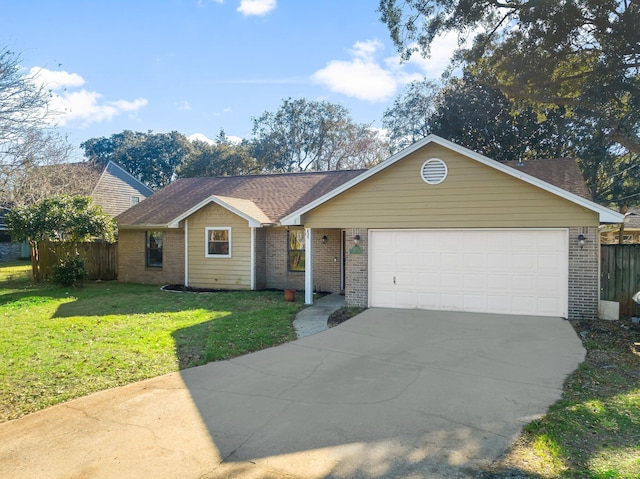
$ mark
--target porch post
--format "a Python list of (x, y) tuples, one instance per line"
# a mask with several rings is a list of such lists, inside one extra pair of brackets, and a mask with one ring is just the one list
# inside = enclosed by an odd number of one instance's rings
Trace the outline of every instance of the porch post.
[(189, 285), (189, 266), (188, 245), (189, 241), (188, 232), (188, 219), (185, 219), (184, 226), (184, 261), (185, 259), (184, 268), (184, 284), (187, 288)]
[(256, 230), (255, 226), (250, 228), (251, 233), (251, 237), (250, 239), (251, 243), (250, 248), (250, 290), (256, 290), (255, 283), (255, 269), (256, 271), (255, 262), (256, 258), (255, 257), (255, 244)]
[(313, 304), (313, 233), (311, 228), (305, 228), (305, 304)]

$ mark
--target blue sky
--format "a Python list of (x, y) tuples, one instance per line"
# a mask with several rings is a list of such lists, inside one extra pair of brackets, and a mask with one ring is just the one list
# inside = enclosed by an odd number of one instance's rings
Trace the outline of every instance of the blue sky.
[(176, 130), (188, 136), (198, 133), (213, 139), (222, 127), (228, 135), (250, 138), (252, 119), (267, 110), (274, 111), (286, 97), (329, 101), (341, 104), (351, 110), (354, 120), (380, 127), (382, 114), (407, 82), (424, 77), (437, 78), (445, 67), (456, 38), (441, 39), (435, 44), (431, 60), (416, 58), (402, 65), (377, 12), (378, 0), (166, 0), (90, 1), (4, 0), (0, 20), (0, 44), (19, 54), (25, 74), (32, 74), (54, 92), (53, 106), (60, 113), (55, 117), (60, 129), (76, 145), (89, 138), (109, 135), (125, 130), (165, 132)]

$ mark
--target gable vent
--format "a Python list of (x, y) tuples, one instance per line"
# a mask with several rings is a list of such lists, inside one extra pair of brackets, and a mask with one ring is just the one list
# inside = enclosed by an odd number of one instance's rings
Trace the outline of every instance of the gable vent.
[(434, 185), (442, 183), (446, 179), (448, 172), (446, 164), (442, 160), (435, 158), (433, 158), (428, 160), (422, 165), (421, 172), (422, 179), (428, 184)]

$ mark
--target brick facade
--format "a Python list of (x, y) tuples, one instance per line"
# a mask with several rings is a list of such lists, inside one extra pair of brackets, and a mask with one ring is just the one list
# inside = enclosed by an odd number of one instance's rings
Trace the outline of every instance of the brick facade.
[(267, 265), (266, 260), (267, 256), (266, 251), (266, 240), (267, 230), (264, 228), (255, 228), (255, 288), (259, 290), (267, 288)]
[[(368, 229), (346, 229), (346, 274), (345, 297), (345, 302), (347, 306), (351, 306), (368, 307)], [(363, 250), (361, 254), (355, 254), (352, 250), (354, 243), (354, 236), (360, 235), (359, 248)]]
[(120, 230), (118, 236), (118, 261), (119, 281), (126, 282), (156, 284), (184, 284), (184, 229), (164, 229), (163, 234), (163, 266), (159, 268), (155, 267), (151, 268), (146, 267), (145, 256), (145, 230)]
[[(568, 313), (570, 319), (596, 319), (598, 314), (599, 292), (599, 267), (600, 255), (599, 232), (597, 226), (589, 227), (575, 227), (569, 228), (569, 284)], [(580, 247), (577, 239), (580, 234), (584, 235), (586, 239), (584, 246)]]
[[(318, 229), (313, 231), (313, 253), (314, 257), (313, 284), (314, 291), (341, 292), (341, 229)], [(266, 257), (265, 261), (266, 267), (266, 288), (273, 289), (295, 289), (299, 291), (305, 291), (305, 272), (288, 271), (288, 230), (284, 228), (271, 228), (266, 230)], [(323, 235), (327, 237), (326, 243), (322, 242)]]

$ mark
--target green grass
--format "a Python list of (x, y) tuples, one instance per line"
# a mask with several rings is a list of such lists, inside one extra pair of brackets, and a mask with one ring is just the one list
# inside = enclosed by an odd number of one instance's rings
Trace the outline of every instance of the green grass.
[(640, 341), (640, 327), (628, 320), (612, 321), (572, 321), (573, 326), (583, 339), (587, 354), (586, 360), (565, 381), (562, 398), (550, 408), (546, 415), (526, 426), (520, 439), (508, 455), (492, 467), (493, 474), (483, 477), (508, 477), (509, 471), (517, 470), (521, 477), (541, 478), (600, 479), (640, 479), (640, 355), (634, 351), (633, 343)]
[(292, 321), (303, 304), (285, 302), (281, 292), (225, 292), (204, 294), (163, 292), (156, 286), (113, 282), (91, 283), (79, 289), (57, 287), (50, 284), (32, 285), (29, 278), (30, 266), (26, 263), (0, 264), (0, 365), (0, 422), (8, 420), (82, 395), (212, 361), (230, 358), (285, 342), (295, 338)]

